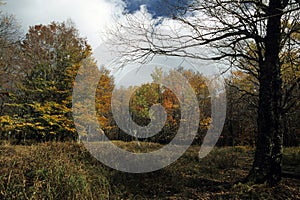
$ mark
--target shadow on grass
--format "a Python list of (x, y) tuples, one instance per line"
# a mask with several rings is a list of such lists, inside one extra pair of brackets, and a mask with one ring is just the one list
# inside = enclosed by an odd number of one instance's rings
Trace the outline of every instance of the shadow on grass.
[[(247, 175), (253, 159), (253, 150), (244, 147), (232, 148), (217, 148), (204, 159), (198, 159), (198, 147), (191, 147), (179, 160), (165, 168), (154, 172), (141, 174), (133, 174), (116, 171), (105, 166), (90, 155), (83, 146), (73, 143), (46, 143), (32, 146), (24, 146), (0, 145), (0, 199), (123, 199), (300, 199), (300, 180), (287, 178), (283, 180), (278, 186), (270, 188), (264, 185), (251, 185), (236, 183)], [(284, 167), (293, 170), (299, 166), (299, 148), (290, 148), (285, 150)], [(124, 142), (124, 146), (133, 146)]]
[(135, 198), (148, 199), (152, 199), (157, 198), (161, 199), (176, 198), (197, 198), (195, 193), (204, 192), (214, 192), (214, 193), (223, 191), (232, 187), (234, 183), (211, 180), (205, 178), (197, 177), (186, 177), (186, 175), (178, 173), (170, 173), (167, 169), (163, 169), (158, 171), (144, 174), (132, 174), (115, 171), (111, 177), (111, 183), (116, 192), (115, 195), (122, 198), (129, 199)]

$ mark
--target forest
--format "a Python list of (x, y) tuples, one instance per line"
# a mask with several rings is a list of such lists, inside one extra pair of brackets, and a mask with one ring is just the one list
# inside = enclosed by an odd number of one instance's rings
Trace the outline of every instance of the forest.
[[(84, 38), (80, 38), (74, 24), (70, 21), (61, 23), (55, 22), (48, 25), (35, 25), (30, 28), (24, 39), (18, 33), (18, 23), (13, 16), (2, 16), (1, 31), (2, 50), (1, 63), (1, 120), (1, 140), (9, 140), (14, 144), (25, 144), (33, 142), (60, 141), (76, 141), (78, 138), (72, 118), (72, 89), (79, 66), (88, 66), (89, 73), (101, 73), (96, 93), (96, 107), (98, 120), (103, 131), (110, 139), (128, 141), (135, 140), (126, 135), (115, 123), (111, 112), (111, 97), (115, 83), (110, 71), (103, 66), (97, 67), (97, 63), (92, 54), (92, 50)], [(243, 71), (235, 70), (226, 79), (227, 113), (225, 125), (218, 143), (221, 146), (247, 145), (254, 146), (257, 131), (258, 84), (256, 78)], [(138, 88), (122, 86), (116, 90), (117, 95), (124, 97), (124, 103), (120, 97), (120, 104), (126, 105), (125, 96), (134, 90), (134, 94), (130, 100), (130, 110), (134, 121), (142, 126), (148, 125), (150, 119), (149, 110), (152, 105), (159, 103), (163, 105), (167, 113), (167, 123), (157, 138), (149, 138), (149, 141), (165, 144), (171, 139), (178, 128), (180, 121), (180, 105), (174, 93), (166, 88), (162, 88), (158, 85), (148, 83)], [(291, 60), (292, 64), (288, 62), (282, 66), (284, 86), (287, 92), (286, 97), (289, 104), (283, 118), (285, 133), (284, 142), (285, 146), (299, 146), (299, 87), (295, 84), (299, 78), (298, 60)], [(173, 69), (181, 73), (189, 82), (196, 94), (201, 112), (198, 133), (195, 143), (201, 143), (201, 139), (207, 130), (210, 123), (210, 99), (205, 76), (189, 69), (179, 68)], [(154, 79), (163, 76), (176, 84), (176, 80), (172, 80), (172, 71), (167, 74), (157, 67), (156, 74), (151, 75)], [(300, 37), (295, 35), (295, 39)]]
[[(269, 0), (268, 4), (263, 1), (241, 1), (233, 3), (236, 7), (227, 7), (226, 1), (210, 1), (190, 5), (190, 12), (203, 9), (205, 14), (218, 20), (218, 29), (208, 29), (202, 33), (200, 29), (206, 28), (196, 25), (199, 21), (187, 18), (184, 14), (178, 15), (178, 7), (174, 19), (190, 27), (196, 35), (187, 36), (195, 43), (181, 42), (182, 46), (171, 47), (158, 44), (149, 38), (148, 32), (159, 41), (170, 37), (174, 40), (185, 39), (186, 36), (163, 34), (140, 26), (138, 19), (134, 23), (122, 25), (116, 30), (130, 33), (141, 33), (131, 37), (147, 37), (136, 39), (149, 42), (149, 49), (130, 43), (131, 38), (112, 31), (113, 45), (127, 45), (124, 55), (134, 54), (133, 59), (153, 54), (203, 59), (187, 49), (192, 46), (203, 46), (209, 44), (221, 52), (211, 60), (226, 60), (230, 65), (224, 76), (225, 90), (220, 96), (226, 96), (226, 118), (222, 132), (214, 150), (203, 161), (195, 155), (212, 123), (212, 103), (208, 84), (210, 77), (184, 66), (174, 67), (167, 73), (159, 65), (151, 75), (153, 82), (163, 79), (180, 90), (182, 84), (174, 78), (176, 73), (180, 73), (187, 80), (195, 93), (200, 114), (197, 127), (185, 127), (185, 131), (196, 128), (197, 132), (190, 149), (174, 164), (155, 172), (140, 174), (123, 173), (106, 167), (90, 155), (80, 142), (93, 140), (93, 123), (99, 124), (102, 133), (118, 146), (133, 152), (153, 151), (170, 143), (178, 132), (181, 122), (190, 120), (181, 111), (181, 101), (171, 89), (156, 83), (149, 83), (138, 86), (116, 86), (114, 75), (111, 69), (98, 63), (93, 54), (93, 50), (86, 38), (82, 37), (74, 22), (70, 20), (30, 26), (25, 34), (21, 31), (18, 16), (7, 14), (0, 11), (0, 191), (0, 199), (221, 199), (261, 199), (276, 198), (275, 193), (279, 194), (279, 199), (300, 199), (300, 108), (300, 46), (299, 1), (279, 1)], [(159, 133), (147, 138), (138, 138), (128, 134), (132, 128), (128, 127), (129, 121), (123, 120), (123, 129), (116, 123), (117, 117), (125, 114), (128, 101), (131, 118), (138, 126), (146, 127), (155, 116), (151, 109), (153, 105), (162, 104), (166, 114), (166, 121)], [(89, 77), (98, 74), (100, 78), (97, 83), (94, 101), (97, 123), (85, 109), (90, 103), (88, 98), (75, 103), (72, 96), (80, 68), (87, 76), (85, 85), (92, 81)], [(220, 14), (238, 18), (236, 24), (231, 24), (225, 19), (218, 18)], [(116, 117), (112, 111), (112, 98), (113, 92), (117, 99)], [(244, 7), (240, 4), (250, 4), (257, 9), (257, 13), (253, 14), (250, 7)], [(192, 105), (188, 96), (183, 98), (187, 105)], [(80, 87), (76, 88), (83, 94), (88, 88)], [(74, 107), (83, 115), (74, 116)], [(260, 15), (265, 16), (264, 21), (256, 20)], [(45, 164), (47, 159), (56, 161)], [(277, 45), (269, 41), (279, 41)], [(75, 124), (74, 118), (81, 123)], [(137, 187), (138, 183), (145, 187)]]

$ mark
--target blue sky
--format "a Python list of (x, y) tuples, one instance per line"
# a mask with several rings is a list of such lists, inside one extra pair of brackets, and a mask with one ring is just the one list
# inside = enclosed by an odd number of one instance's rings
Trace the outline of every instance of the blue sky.
[(98, 46), (101, 42), (101, 33), (104, 32), (107, 27), (111, 26), (115, 18), (126, 13), (133, 13), (139, 10), (141, 5), (144, 5), (154, 18), (159, 17), (167, 17), (170, 13), (167, 4), (174, 5), (179, 5), (185, 7), (190, 0), (46, 0), (4, 0), (7, 4), (0, 7), (2, 13), (14, 14), (19, 21), (25, 33), (28, 29), (28, 27), (38, 24), (48, 24), (53, 21), (61, 22), (71, 18), (74, 21), (83, 37), (87, 37), (90, 44), (94, 47)]
[[(74, 21), (82, 37), (87, 37), (88, 43), (92, 45), (96, 58), (100, 58), (101, 62), (105, 58), (109, 58), (109, 54), (105, 54), (106, 52), (103, 48), (103, 33), (115, 23), (115, 19), (126, 13), (133, 13), (139, 10), (141, 5), (144, 5), (154, 18), (159, 17), (168, 17), (170, 13), (168, 8), (167, 3), (171, 3), (171, 5), (179, 5), (185, 8), (189, 2), (194, 0), (3, 0), (6, 1), (6, 5), (0, 7), (2, 13), (14, 14), (19, 21), (25, 33), (27, 32), (29, 26), (32, 26), (38, 24), (48, 24), (53, 21), (61, 22), (70, 19)], [(171, 61), (175, 63), (181, 63), (180, 59)]]
[[(168, 17), (173, 14), (177, 14), (183, 11), (184, 10), (181, 10), (187, 7), (188, 5), (192, 0), (123, 0), (125, 3), (125, 9), (128, 13), (132, 13), (138, 10), (140, 10), (139, 9), (141, 5), (145, 5), (148, 11), (152, 14), (154, 18), (159, 17)], [(174, 6), (182, 8), (182, 9), (172, 9), (173, 5)]]

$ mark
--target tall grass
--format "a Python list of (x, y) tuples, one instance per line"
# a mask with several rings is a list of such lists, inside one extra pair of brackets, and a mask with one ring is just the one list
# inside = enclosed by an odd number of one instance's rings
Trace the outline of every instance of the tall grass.
[(110, 192), (110, 185), (107, 176), (107, 170), (96, 161), (80, 146), (69, 143), (47, 143), (34, 146), (12, 146), (0, 147), (0, 157), (1, 161), (0, 176), (0, 199), (108, 199)]
[[(120, 172), (109, 168), (103, 165), (95, 159), (85, 150), (84, 146), (76, 143), (47, 143), (28, 146), (13, 146), (5, 143), (0, 146), (0, 199), (97, 199), (204, 199), (261, 199), (270, 199), (274, 198), (291, 199), (300, 198), (300, 182), (295, 179), (286, 179), (279, 187), (271, 188), (262, 185), (254, 186), (244, 184), (232, 184), (237, 181), (242, 180), (247, 174), (253, 161), (254, 149), (247, 147), (235, 147), (215, 148), (206, 158), (198, 159), (199, 146), (191, 146), (185, 154), (174, 163), (163, 169), (154, 172), (142, 174), (132, 174)], [(300, 165), (300, 148), (285, 148), (283, 160), (284, 168), (296, 172)], [(160, 149), (161, 145), (150, 143), (143, 143), (139, 145), (134, 142), (127, 143), (115, 141), (115, 145), (133, 152), (148, 152)], [(232, 187), (223, 186), (230, 183)]]

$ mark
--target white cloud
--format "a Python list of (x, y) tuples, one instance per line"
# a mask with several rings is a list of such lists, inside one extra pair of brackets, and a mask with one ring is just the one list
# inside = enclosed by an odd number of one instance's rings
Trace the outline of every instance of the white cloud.
[[(153, 23), (151, 14), (148, 13), (145, 6), (141, 6), (141, 10), (136, 12), (132, 15), (126, 16), (121, 15), (124, 4), (122, 0), (46, 0), (9, 0), (6, 5), (1, 7), (4, 12), (15, 14), (20, 21), (26, 32), (28, 27), (37, 24), (47, 24), (53, 21), (64, 21), (71, 18), (74, 21), (82, 36), (87, 38), (89, 42), (95, 50), (95, 55), (99, 64), (106, 63), (115, 56), (108, 51), (107, 51), (102, 42), (103, 34), (117, 22), (126, 24), (126, 20), (131, 17), (136, 20), (145, 22), (144, 27)], [(182, 34), (189, 33), (189, 30), (171, 19), (167, 20), (164, 20), (159, 27), (163, 33), (172, 35), (177, 34), (179, 29)], [(157, 43), (162, 42), (171, 46), (178, 43), (180, 41), (170, 41), (166, 38), (165, 40), (157, 41)], [(128, 35), (128, 40), (131, 36), (132, 41), (138, 41), (137, 35)], [(179, 63), (181, 62), (180, 59), (177, 59)], [(201, 48), (199, 52), (204, 51)]]
[[(149, 47), (146, 36), (152, 39), (152, 42), (159, 46), (167, 47), (168, 46), (172, 47), (177, 46), (179, 47), (189, 42), (190, 37), (180, 37), (183, 36), (190, 36), (192, 32), (191, 28), (177, 21), (170, 19), (161, 20), (154, 29), (151, 29), (156, 22), (148, 12), (145, 6), (141, 6), (140, 11), (121, 17), (111, 31), (113, 33), (110, 38), (95, 50), (95, 56), (99, 65), (104, 65), (112, 71), (116, 81), (117, 81), (127, 74), (130, 70), (141, 67), (147, 67), (149, 63), (156, 63), (160, 66), (167, 66), (171, 68), (183, 67), (187, 69), (195, 70), (207, 76), (218, 74), (221, 64), (214, 61), (186, 58), (184, 52), (181, 57), (161, 56), (149, 57), (152, 59), (146, 59), (146, 63), (143, 64), (136, 62), (139, 57), (143, 55), (143, 51), (137, 52), (134, 50), (144, 47)], [(186, 49), (188, 53), (197, 55), (203, 57), (208, 57), (212, 53), (208, 48), (193, 46), (191, 44), (191, 47)], [(128, 79), (123, 80), (129, 85), (134, 81), (140, 83), (146, 80), (146, 76), (135, 76), (131, 73)], [(151, 31), (156, 31), (158, 38), (152, 38)], [(124, 65), (124, 68), (119, 67)], [(171, 39), (173, 38), (180, 38), (178, 39)]]
[(120, 0), (114, 0), (112, 1), (104, 0), (46, 0), (48, 1), (43, 0), (9, 0), (6, 5), (2, 7), (6, 13), (13, 14), (20, 20), (23, 27), (27, 32), (28, 27), (33, 25), (40, 24), (47, 24), (53, 21), (65, 21), (68, 19), (72, 19), (75, 23), (80, 31), (81, 35), (88, 38), (89, 43), (94, 47), (98, 46), (101, 42), (101, 33), (109, 24), (113, 22), (113, 16), (121, 12), (121, 6)]

